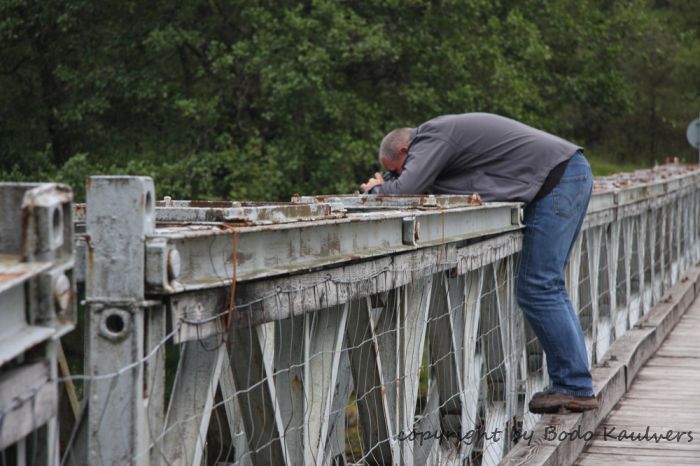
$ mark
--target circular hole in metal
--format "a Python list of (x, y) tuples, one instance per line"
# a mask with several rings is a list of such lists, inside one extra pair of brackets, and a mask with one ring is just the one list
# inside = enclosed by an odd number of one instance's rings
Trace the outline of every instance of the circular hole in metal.
[(108, 316), (105, 322), (105, 325), (108, 330), (116, 334), (117, 334), (123, 331), (126, 325), (122, 317), (118, 314), (113, 314)]
[(59, 208), (57, 208), (53, 210), (52, 217), (51, 222), (52, 220), (52, 226), (54, 234), (57, 234), (61, 232), (62, 226), (61, 212)]

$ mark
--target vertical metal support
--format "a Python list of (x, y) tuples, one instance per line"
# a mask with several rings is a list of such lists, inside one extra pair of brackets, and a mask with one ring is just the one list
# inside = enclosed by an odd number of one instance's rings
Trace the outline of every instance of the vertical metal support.
[(579, 235), (579, 236), (573, 246), (569, 263), (567, 269), (567, 287), (572, 305), (575, 311), (578, 313), (580, 303), (579, 294), (580, 296), (579, 284), (581, 277), (581, 271), (582, 241), (583, 233)]
[(682, 237), (684, 234), (686, 225), (684, 221), (685, 206), (683, 193), (679, 193), (676, 198), (675, 207), (675, 227), (674, 231), (675, 249), (675, 259), (674, 263), (675, 267), (673, 271), (672, 281), (672, 285), (677, 283), (684, 266), (683, 259), (684, 254), (681, 248), (682, 242)]
[(679, 219), (680, 206), (678, 203), (678, 195), (674, 194), (673, 199), (668, 205), (668, 254), (669, 262), (668, 266), (669, 270), (668, 279), (666, 283), (666, 289), (670, 288), (677, 282), (679, 273), (678, 266), (678, 252), (680, 228)]
[(506, 454), (512, 446), (514, 423), (519, 415), (518, 410), (518, 367), (519, 357), (524, 346), (524, 319), (522, 313), (518, 312), (515, 302), (514, 289), (515, 259), (510, 256), (503, 259), (501, 269), (498, 274), (499, 280), (499, 306), (502, 325), (506, 325), (506, 331), (501, 333), (507, 337), (505, 361), (504, 362), (506, 371), (505, 388), (506, 411), (508, 420), (505, 428), (503, 445), (504, 444)]
[[(472, 432), (477, 428), (479, 406), (483, 369), (483, 346), (478, 352), (477, 348), (480, 344), (479, 331), (479, 326), (481, 319), (481, 308), (484, 279), (484, 268), (468, 272), (464, 277), (465, 283), (465, 297), (462, 309), (464, 326), (462, 330), (464, 335), (463, 339), (464, 345), (462, 352), (463, 398), (461, 430), (462, 437), (466, 436), (468, 432)], [(468, 445), (462, 444), (461, 458), (468, 458), (474, 447), (474, 441)]]
[[(399, 366), (396, 388), (398, 392), (398, 418), (397, 432), (409, 432), (414, 426), (414, 420), (420, 385), (420, 373), (431, 302), (434, 278), (414, 276), (413, 286), (405, 289), (405, 298), (401, 301), (399, 309), (399, 335), (397, 351)], [(413, 464), (413, 449), (410, 442), (400, 442), (401, 456), (401, 464), (409, 466)]]
[(164, 464), (184, 466), (199, 466), (202, 461), (208, 428), (220, 375), (225, 358), (226, 350), (219, 337), (213, 336), (204, 340), (188, 342), (182, 345), (182, 350), (166, 420), (166, 428), (162, 456)]
[(305, 352), (303, 348), (306, 315), (301, 315), (275, 322), (275, 382), (277, 390), (277, 397), (283, 425), (286, 427), (284, 433), (287, 458), (293, 463), (301, 465), (304, 461), (304, 450), (303, 446), (304, 428), (304, 392), (303, 388)]
[(461, 434), (462, 408), (463, 403), (462, 370), (462, 351), (464, 332), (464, 314), (460, 303), (464, 303), (464, 280), (449, 278), (443, 273), (436, 276), (428, 329), (430, 345), (430, 360), (435, 361), (433, 371), (437, 384), (440, 406), (441, 422), (441, 430), (446, 433)]
[(692, 262), (695, 263), (700, 259), (700, 220), (698, 217), (700, 214), (700, 192), (693, 190), (691, 197), (691, 222), (692, 224), (691, 229), (693, 254), (692, 257)]
[(660, 298), (661, 289), (660, 284), (661, 278), (660, 265), (661, 259), (657, 260), (657, 255), (660, 256), (660, 250), (657, 244), (658, 231), (657, 226), (659, 219), (660, 209), (651, 209), (649, 213), (647, 225), (648, 225), (648, 243), (649, 247), (648, 251), (649, 255), (648, 259), (650, 271), (650, 281), (648, 285), (649, 300), (645, 299), (645, 304), (648, 300), (649, 304), (645, 309), (646, 311), (656, 304)]
[[(649, 234), (650, 223), (648, 210), (643, 210), (639, 216), (637, 226), (637, 263), (632, 266), (638, 267), (639, 283), (639, 290), (640, 308), (641, 312), (638, 315), (646, 314), (651, 307), (651, 280), (647, 284), (645, 267), (648, 260), (651, 265), (650, 258), (646, 256), (649, 251), (647, 247)], [(636, 324), (636, 320), (630, 323), (631, 326)]]
[(362, 438), (363, 442), (364, 461), (369, 464), (397, 464), (399, 457), (390, 440), (392, 436), (389, 411), (385, 397), (386, 390), (383, 378), (381, 362), (379, 356), (379, 348), (376, 339), (375, 323), (371, 314), (372, 306), (369, 298), (362, 298), (351, 304), (351, 309), (348, 315), (347, 334), (347, 344), (350, 351), (350, 359), (356, 394), (359, 419), (363, 430)]
[(693, 242), (692, 240), (693, 248), (693, 263), (696, 263), (700, 258), (700, 190), (694, 190), (692, 197), (692, 234)]
[(693, 263), (696, 263), (700, 258), (700, 190), (694, 190), (692, 197), (693, 210), (692, 208), (693, 228), (693, 244), (694, 250)]
[(687, 196), (685, 190), (679, 193), (678, 208), (678, 227), (676, 247), (677, 251), (677, 259), (679, 275), (687, 268), (688, 246), (688, 210), (689, 206), (687, 200)]
[[(641, 302), (639, 296), (632, 296), (632, 288), (633, 270), (638, 270), (639, 237), (635, 239), (635, 226), (638, 219), (635, 217), (630, 217), (622, 220), (622, 224), (623, 250), (619, 252), (623, 255), (624, 265), (625, 284), (626, 318), (623, 332), (632, 326), (638, 319)], [(637, 287), (641, 286), (639, 275), (637, 275)], [(617, 332), (616, 338), (622, 334)], [(636, 249), (632, 246), (637, 245)], [(639, 288), (641, 295), (641, 288)]]
[(660, 210), (661, 218), (661, 237), (659, 238), (660, 252), (659, 279), (658, 290), (658, 296), (655, 295), (655, 303), (657, 303), (668, 288), (670, 281), (670, 242), (668, 225), (669, 223), (669, 204), (664, 204)]
[[(54, 419), (49, 420), (46, 426), (42, 429), (45, 436), (43, 440), (44, 444), (43, 448), (44, 452), (38, 457), (37, 464), (45, 464), (49, 466), (59, 465), (60, 461), (59, 436), (59, 421), (57, 417), (52, 418)], [(49, 361), (49, 367), (51, 379), (55, 381), (58, 380), (58, 345), (61, 343), (57, 340), (53, 340), (48, 343), (46, 350), (46, 355)]]
[(591, 364), (595, 364), (601, 355), (597, 353), (598, 341), (598, 333), (600, 308), (599, 301), (600, 297), (599, 290), (599, 274), (601, 251), (602, 231), (603, 227), (595, 227), (587, 231), (587, 254), (591, 297), (592, 319), (591, 323), (590, 350), (589, 358)]
[(638, 266), (639, 247), (640, 237), (636, 234), (639, 227), (639, 217), (635, 216), (624, 220), (623, 227), (624, 229), (623, 234), (624, 250), (620, 252), (623, 254), (625, 273), (625, 290), (627, 314), (626, 328), (630, 328), (635, 324), (638, 319), (641, 306), (641, 302), (640, 298), (641, 292), (641, 280), (638, 272), (636, 275), (637, 279), (636, 284), (636, 295), (633, 297), (632, 287), (635, 274), (635, 270), (639, 271)]
[(685, 238), (683, 248), (685, 264), (684, 265), (684, 270), (686, 270), (695, 264), (694, 257), (695, 249), (694, 220), (694, 211), (695, 213), (694, 201), (695, 197), (693, 188), (688, 188), (685, 198), (684, 211), (685, 216), (684, 221), (684, 232)]
[(432, 290), (432, 278), (416, 276), (410, 285), (390, 292), (375, 322), (370, 299), (361, 299), (356, 309), (352, 309), (348, 316), (347, 339), (357, 398), (358, 410), (363, 431), (363, 442), (367, 464), (412, 464), (413, 454), (410, 442), (398, 442), (398, 434), (408, 435), (412, 430), (420, 381), (419, 375), (427, 326), (427, 319)]
[(288, 461), (292, 464), (327, 464), (331, 461), (326, 455), (333, 454), (328, 444), (340, 417), (344, 417), (344, 405), (349, 395), (347, 383), (347, 362), (342, 351), (345, 334), (348, 308), (347, 304), (304, 314), (276, 322), (274, 353), (276, 390), (282, 425), (286, 428), (283, 432)]
[[(86, 297), (89, 326), (86, 371), (98, 378), (89, 382), (86, 391), (89, 400), (87, 464), (148, 464), (146, 413), (144, 406), (143, 366), (140, 362), (144, 355), (144, 287), (145, 237), (153, 232), (155, 225), (154, 203), (155, 195), (152, 179), (143, 177), (93, 177), (88, 181), (87, 244), (87, 270)], [(119, 371), (119, 376), (109, 376)]]
[(269, 340), (274, 338), (274, 332), (268, 332), (264, 325), (254, 327), (232, 328), (229, 334), (230, 347), (229, 362), (236, 389), (240, 391), (238, 399), (241, 404), (241, 413), (252, 464), (256, 466), (265, 465), (291, 464), (291, 460), (286, 457), (285, 441), (282, 436), (285, 429), (277, 399), (277, 393), (273, 377), (272, 358), (268, 357), (266, 348)]
[(0, 183), (0, 367), (0, 448), (4, 460), (7, 455), (4, 449), (14, 444), (17, 464), (26, 464), (28, 457), (35, 464), (54, 466), (59, 463), (58, 384), (58, 339), (73, 328), (75, 316), (75, 287), (73, 277), (73, 228), (71, 214), (72, 193), (68, 187), (49, 183)]
[(243, 422), (241, 408), (235, 386), (230, 364), (227, 363), (230, 359), (230, 355), (226, 351), (225, 358), (225, 362), (222, 366), (222, 372), (220, 378), (220, 386), (225, 410), (231, 436), (231, 442), (234, 452), (234, 464), (241, 466), (252, 466), (251, 456), (248, 447), (248, 443)]
[(308, 357), (305, 367), (305, 381), (304, 385), (306, 406), (304, 411), (305, 423), (305, 442), (304, 455), (306, 464), (327, 464), (325, 454), (329, 435), (337, 420), (339, 413), (333, 410), (335, 397), (342, 389), (338, 385), (343, 344), (346, 331), (348, 305), (344, 305), (328, 309), (324, 309), (313, 314), (305, 326), (305, 346)]
[(515, 407), (517, 403), (516, 390), (517, 364), (516, 366), (514, 330), (512, 327), (513, 271), (510, 259), (506, 258), (495, 262), (491, 268), (493, 283), (493, 297), (486, 300), (493, 307), (487, 308), (488, 333), (483, 336), (486, 347), (487, 375), (492, 374), (487, 378), (489, 394), (486, 406), (486, 432), (501, 432), (500, 439), (493, 436), (484, 439), (482, 465), (499, 463), (510, 447), (510, 434)]
[[(150, 457), (150, 466), (157, 466), (161, 464), (161, 447), (159, 440), (164, 428), (166, 376), (166, 352), (164, 346), (157, 350), (156, 354), (145, 363), (144, 370), (144, 387), (145, 407), (147, 414), (148, 438), (157, 444), (151, 448)], [(147, 308), (145, 317), (146, 321), (146, 330), (145, 353), (149, 355), (164, 338), (166, 334), (166, 313), (165, 306), (159, 305)]]
[(331, 413), (328, 419), (328, 429), (329, 427), (328, 439), (325, 449), (325, 464), (330, 464), (339, 466), (345, 464), (346, 438), (346, 410), (349, 398), (353, 389), (353, 383), (351, 373), (350, 362), (348, 352), (345, 346), (338, 354), (339, 359), (333, 397), (333, 403), (331, 407)]
[[(611, 223), (609, 230), (606, 232), (605, 237), (607, 244), (606, 250), (607, 254), (607, 270), (610, 308), (610, 319), (612, 327), (614, 330), (614, 338), (616, 338), (627, 330), (627, 309), (618, 309), (617, 296), (617, 283), (619, 271), (618, 268), (618, 261), (620, 252), (619, 248), (623, 220), (616, 220)], [(607, 350), (607, 348), (600, 353), (601, 357)], [(626, 269), (622, 272), (627, 274)]]

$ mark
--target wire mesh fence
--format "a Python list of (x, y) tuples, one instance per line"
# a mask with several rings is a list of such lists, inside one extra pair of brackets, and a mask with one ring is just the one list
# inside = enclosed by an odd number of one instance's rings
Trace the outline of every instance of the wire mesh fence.
[[(142, 186), (126, 196), (138, 207), (140, 222), (125, 222), (112, 211), (98, 232), (91, 227), (90, 210), (101, 206), (89, 203), (83, 236), (86, 270), (75, 272), (87, 284), (79, 332), (87, 342), (83, 367), (68, 354), (73, 373), (66, 368), (57, 378), (60, 396), (72, 395), (81, 405), (60, 419), (61, 435), (56, 444), (63, 465), (142, 464), (158, 465), (361, 464), (498, 464), (538, 419), (526, 410), (531, 396), (548, 384), (545, 355), (515, 302), (514, 291), (521, 237), (508, 212), (508, 228), (461, 237), (449, 234), (451, 218), (439, 209), (422, 218), (425, 238), (435, 229), (433, 240), (420, 241), (411, 207), (390, 205), (401, 212), (377, 217), (379, 226), (397, 217), (406, 247), (298, 268), (293, 272), (243, 278), (246, 248), (242, 228), (265, 228), (217, 221), (173, 224), (159, 220), (147, 196), (153, 186)], [(695, 172), (672, 165), (660, 196), (648, 188), (650, 181), (609, 189), (599, 188), (597, 195), (646, 187), (645, 194), (627, 201), (620, 194), (610, 205), (592, 203), (583, 231), (574, 248), (567, 273), (567, 286), (584, 332), (591, 365), (601, 360), (611, 343), (637, 322), (698, 258), (700, 198)], [(0, 464), (46, 464), (37, 443), (28, 440), (5, 447)], [(216, 283), (185, 281), (204, 269), (214, 272)], [(359, 223), (374, 219), (365, 211), (347, 216)], [(389, 235), (390, 231), (376, 225), (362, 234)], [(178, 233), (179, 264), (173, 257), (173, 233)], [(493, 220), (482, 212), (470, 221), (487, 223)], [(272, 237), (258, 246), (269, 249), (279, 248)], [(154, 285), (164, 273), (171, 289)], [(291, 230), (294, 226), (269, 225), (270, 231)], [(189, 239), (197, 244), (190, 256), (184, 252)], [(333, 219), (332, 228), (345, 228), (342, 219)], [(30, 394), (17, 405), (34, 405)], [(106, 193), (115, 198), (113, 181)], [(202, 233), (216, 228), (215, 237)], [(163, 266), (153, 273), (154, 262)], [(0, 430), (13, 429), (3, 422)]]

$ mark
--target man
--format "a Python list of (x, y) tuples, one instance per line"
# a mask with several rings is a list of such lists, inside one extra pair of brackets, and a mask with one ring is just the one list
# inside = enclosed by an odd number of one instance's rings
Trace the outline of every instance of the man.
[(528, 406), (533, 413), (558, 412), (562, 410), (581, 411), (598, 408), (594, 395), (583, 333), (565, 286), (565, 268), (584, 219), (592, 189), (592, 173), (580, 147), (555, 136), (501, 116), (483, 113), (439, 116), (415, 128), (399, 128), (389, 133), (382, 142), (379, 153), (380, 163), (396, 177), (388, 182), (378, 173), (361, 187), (364, 191), (376, 194), (479, 194), (484, 201), (515, 201), (525, 203), (523, 244), (516, 282), (517, 300), (546, 353), (551, 384), (546, 391), (535, 394)]

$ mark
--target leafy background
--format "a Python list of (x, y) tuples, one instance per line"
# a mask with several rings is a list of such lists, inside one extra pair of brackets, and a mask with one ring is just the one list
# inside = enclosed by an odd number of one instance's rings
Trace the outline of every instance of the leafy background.
[(657, 163), (672, 155), (695, 162), (697, 155), (685, 141), (685, 127), (700, 112), (700, 15), (694, 0), (604, 0), (432, 1), (422, 0), (304, 1), (182, 1), (0, 0), (0, 180), (56, 180), (70, 183), (82, 199), (86, 177), (95, 174), (140, 174), (154, 176), (159, 196), (171, 194), (174, 198), (284, 200), (294, 193), (351, 192), (377, 168), (376, 149), (384, 133), (396, 126), (414, 126), (438, 114), (483, 111), (504, 114), (583, 144), (599, 172)]

